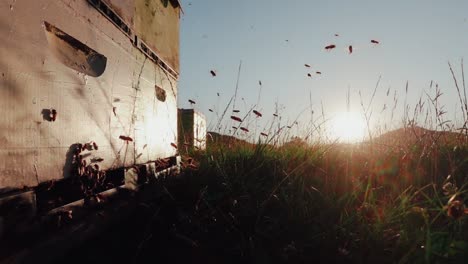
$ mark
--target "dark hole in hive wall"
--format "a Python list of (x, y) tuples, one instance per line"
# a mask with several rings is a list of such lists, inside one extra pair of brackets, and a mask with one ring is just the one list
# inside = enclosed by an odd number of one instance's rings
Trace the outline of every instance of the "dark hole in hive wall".
[(44, 24), (46, 31), (46, 35), (50, 50), (55, 57), (62, 63), (68, 67), (85, 74), (94, 77), (98, 77), (104, 73), (108, 59), (103, 55), (97, 52), (75, 38), (69, 35), (63, 31), (45, 21)]
[(156, 92), (156, 96), (159, 101), (164, 102), (165, 102), (166, 98), (166, 91), (160, 87), (156, 85), (155, 88)]

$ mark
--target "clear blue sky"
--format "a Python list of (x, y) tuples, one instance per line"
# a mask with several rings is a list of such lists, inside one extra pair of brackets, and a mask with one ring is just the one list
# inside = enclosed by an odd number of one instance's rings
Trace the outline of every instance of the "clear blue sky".
[[(358, 90), (363, 93), (364, 100), (368, 100), (378, 78), (383, 76), (373, 104), (375, 113), (380, 112), (384, 103), (392, 105), (394, 90), (398, 93), (400, 102), (396, 114), (399, 119), (402, 114), (406, 80), (409, 82), (408, 103), (414, 107), (424, 90), (433, 93), (428, 87), (432, 80), (438, 84), (444, 94), (440, 99), (448, 113), (445, 119), (453, 119), (455, 114), (461, 116), (455, 87), (447, 65), (450, 60), (459, 73), (460, 58), (468, 59), (468, 1), (402, 0), (385, 1), (371, 0), (329, 0), (323, 1), (301, 0), (183, 0), (184, 13), (181, 22), (181, 72), (179, 86), (179, 107), (189, 108), (188, 98), (197, 101), (194, 107), (205, 114), (209, 122), (216, 120), (216, 115), (207, 110), (212, 108), (220, 113), (234, 93), (239, 62), (243, 60), (236, 106), (244, 113), (257, 101), (260, 79), (263, 84), (258, 109), (265, 115), (257, 122), (251, 121), (248, 125), (261, 129), (272, 119), (276, 101), (285, 107), (282, 111), (283, 120), (294, 120), (301, 111), (309, 106), (309, 95), (311, 91), (313, 108), (318, 114), (322, 101), (327, 115), (332, 116), (337, 112), (346, 111), (346, 94), (349, 86), (351, 93), (351, 109), (360, 111)], [(323, 48), (329, 44), (335, 44), (337, 48), (327, 53)], [(307, 77), (307, 72), (322, 71), (322, 76)], [(374, 122), (388, 118), (389, 114), (381, 116), (374, 114)], [(347, 52), (348, 45), (353, 45), (355, 51), (350, 56)], [(381, 45), (371, 45), (370, 39), (380, 40)], [(299, 120), (310, 120), (310, 114), (303, 114)], [(213, 79), (209, 70), (215, 70), (218, 74)], [(387, 98), (386, 93), (390, 86), (392, 94)], [(304, 63), (310, 64), (312, 69), (305, 68)], [(401, 124), (394, 122), (394, 127)]]

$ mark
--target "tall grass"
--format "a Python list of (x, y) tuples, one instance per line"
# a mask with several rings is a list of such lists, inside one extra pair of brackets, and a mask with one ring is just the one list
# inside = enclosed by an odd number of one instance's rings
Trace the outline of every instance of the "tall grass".
[[(232, 137), (208, 137), (207, 151), (191, 151), (184, 153), (185, 169), (182, 179), (195, 198), (190, 206), (191, 228), (205, 230), (205, 233), (189, 232), (185, 234), (225, 262), (284, 263), (337, 262), (368, 263), (465, 263), (468, 253), (468, 222), (466, 209), (468, 174), (468, 155), (467, 132), (468, 108), (462, 61), (462, 88), (450, 64), (449, 66), (459, 98), (463, 119), (457, 123), (446, 119), (446, 112), (440, 102), (442, 94), (437, 84), (431, 83), (428, 91), (424, 91), (414, 109), (405, 101), (401, 129), (377, 135), (371, 126), (373, 99), (379, 87), (380, 77), (368, 103), (361, 96), (361, 108), (367, 124), (368, 139), (361, 143), (347, 144), (326, 140), (309, 140), (312, 135), (317, 139), (327, 138), (323, 128), (328, 120), (323, 110), (320, 118), (315, 117), (311, 106), (301, 113), (311, 113), (310, 124), (302, 124), (303, 138), (291, 132), (293, 126), (299, 127), (296, 120), (286, 123), (277, 115), (263, 130), (267, 137), (255, 135), (246, 142)], [(390, 111), (392, 119), (399, 99), (394, 93), (393, 102), (383, 106), (381, 112)], [(248, 121), (255, 104), (242, 119), (238, 127)], [(221, 116), (230, 116), (226, 109)], [(221, 119), (216, 125), (220, 132)], [(406, 95), (409, 88), (408, 82), (405, 88)], [(229, 134), (236, 135), (236, 129)], [(392, 92), (388, 88), (387, 97)], [(231, 101), (237, 100), (235, 94)]]

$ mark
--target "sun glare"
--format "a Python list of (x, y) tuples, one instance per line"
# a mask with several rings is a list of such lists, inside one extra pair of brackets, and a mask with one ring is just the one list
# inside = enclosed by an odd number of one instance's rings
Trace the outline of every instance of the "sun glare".
[(332, 120), (332, 125), (331, 132), (332, 138), (338, 139), (339, 141), (346, 142), (356, 142), (361, 141), (364, 139), (366, 131), (366, 123), (364, 118), (361, 114), (354, 112), (344, 112), (336, 115)]

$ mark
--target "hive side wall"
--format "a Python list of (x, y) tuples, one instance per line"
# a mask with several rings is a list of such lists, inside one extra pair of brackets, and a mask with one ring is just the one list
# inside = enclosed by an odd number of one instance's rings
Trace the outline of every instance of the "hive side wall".
[[(103, 170), (129, 166), (176, 155), (176, 151), (170, 144), (177, 141), (177, 80), (144, 55), (124, 33), (85, 0), (58, 1), (52, 0), (36, 0), (32, 1), (0, 1), (0, 31), (3, 37), (0, 49), (0, 109), (2, 115), (0, 122), (0, 188), (2, 192), (10, 189), (35, 186), (42, 182), (70, 177), (73, 160), (72, 150), (75, 144), (95, 141), (99, 149), (82, 153), (88, 162), (95, 161)], [(73, 66), (73, 59), (58, 35), (47, 30), (44, 21), (59, 29), (97, 53), (106, 57), (105, 69), (101, 75), (94, 77), (80, 71), (80, 65)], [(156, 98), (155, 85), (164, 89), (166, 96), (164, 102)], [(50, 113), (53, 109), (57, 112), (55, 121), (50, 119)], [(121, 135), (133, 138), (130, 143), (120, 139)], [(168, 37), (172, 41), (178, 48), (178, 39)], [(63, 63), (71, 57), (71, 64)], [(166, 23), (172, 23), (173, 16)]]

